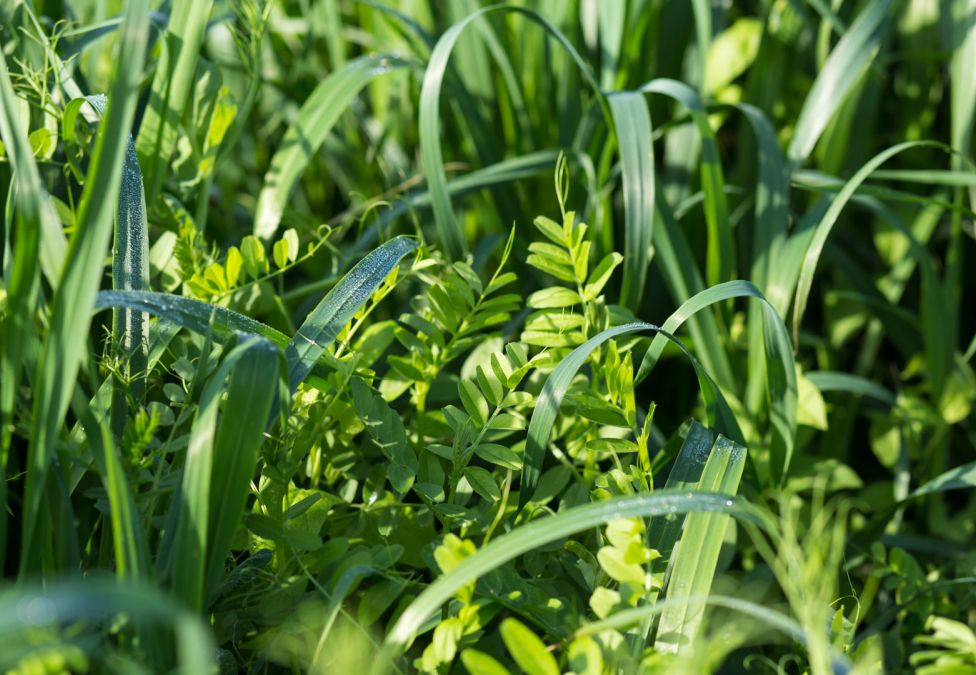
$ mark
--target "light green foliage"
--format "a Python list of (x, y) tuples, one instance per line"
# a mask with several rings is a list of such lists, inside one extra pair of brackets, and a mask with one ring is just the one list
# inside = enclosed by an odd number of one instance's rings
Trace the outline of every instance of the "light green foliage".
[(0, 1), (0, 672), (53, 672), (565, 674), (754, 672), (956, 674), (976, 668), (973, 534), (976, 529), (976, 357), (973, 145), (976, 5), (972, 0), (745, 0), (522, 0), (496, 6), (485, 0)]

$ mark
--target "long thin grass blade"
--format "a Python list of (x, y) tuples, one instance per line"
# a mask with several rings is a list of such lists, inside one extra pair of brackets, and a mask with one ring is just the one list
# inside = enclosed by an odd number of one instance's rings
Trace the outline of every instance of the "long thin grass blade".
[(460, 35), (473, 21), (491, 12), (501, 10), (519, 13), (541, 26), (569, 53), (594, 91), (599, 92), (600, 88), (591, 70), (566, 37), (544, 17), (531, 10), (515, 6), (493, 6), (478, 10), (452, 26), (439, 39), (430, 57), (422, 85), (419, 108), (419, 134), (423, 169), (431, 199), (438, 236), (443, 247), (453, 257), (459, 256), (465, 249), (467, 244), (450, 201), (440, 139), (440, 95), (449, 60)]
[(759, 522), (755, 513), (747, 504), (728, 495), (661, 490), (654, 493), (621, 497), (571, 508), (552, 516), (531, 521), (496, 539), (429, 585), (401, 614), (396, 623), (387, 634), (382, 650), (375, 661), (372, 673), (378, 675), (390, 672), (393, 658), (412, 637), (421, 625), (462, 587), (503, 564), (531, 550), (581, 531), (619, 518), (636, 517), (648, 518), (665, 515), (700, 511), (726, 514)]
[[(200, 50), (213, 4), (212, 0), (175, 0), (171, 8), (168, 23), (162, 44), (162, 51), (150, 91), (149, 103), (142, 121), (136, 143), (140, 164), (145, 172), (147, 202), (153, 203), (162, 185), (163, 176), (175, 149), (178, 136), (178, 125), (185, 109), (192, 87), (196, 81)], [(127, 52), (125, 58), (131, 58)]]
[(639, 308), (646, 282), (648, 267), (653, 256), (652, 243), (654, 220), (655, 174), (651, 120), (643, 94), (632, 92), (623, 92), (608, 97), (620, 150), (625, 218), (625, 239), (623, 279), (620, 300), (622, 304), (635, 311)]
[(53, 301), (49, 332), (41, 350), (36, 378), (32, 428), (25, 488), (20, 574), (25, 575), (33, 569), (39, 549), (44, 544), (34, 536), (43, 501), (43, 487), (54, 458), (58, 429), (63, 420), (75, 383), (75, 376), (85, 354), (88, 331), (102, 270), (100, 263), (111, 237), (127, 138), (135, 110), (136, 97), (148, 33), (148, 2), (135, 0), (127, 5), (119, 49), (126, 57), (117, 61), (118, 66), (105, 117), (99, 127), (96, 145), (80, 205), (77, 230), (71, 241), (63, 273)]
[(303, 104), (297, 118), (287, 130), (278, 149), (271, 160), (257, 204), (254, 227), (254, 235), (267, 241), (274, 236), (296, 183), (350, 103), (366, 85), (379, 76), (406, 67), (409, 63), (393, 55), (370, 55), (351, 61), (318, 84)]
[(728, 209), (725, 192), (725, 184), (717, 144), (709, 122), (707, 112), (700, 98), (692, 88), (679, 81), (662, 78), (648, 82), (640, 88), (640, 92), (663, 94), (682, 104), (690, 113), (701, 140), (701, 181), (704, 198), (705, 215), (708, 235), (708, 247), (706, 253), (706, 280), (710, 286), (733, 278), (735, 255), (731, 230), (728, 219)]
[(827, 125), (849, 92), (872, 62), (884, 39), (892, 4), (891, 0), (872, 0), (870, 4), (862, 11), (838, 43), (818, 75), (803, 105), (787, 154), (788, 159), (797, 166), (808, 158)]

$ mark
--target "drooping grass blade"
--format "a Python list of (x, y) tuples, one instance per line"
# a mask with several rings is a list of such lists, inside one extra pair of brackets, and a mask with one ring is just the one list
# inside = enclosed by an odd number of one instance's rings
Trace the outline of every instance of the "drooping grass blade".
[(637, 331), (651, 331), (671, 341), (682, 350), (694, 366), (709, 419), (709, 426), (738, 439), (743, 438), (738, 425), (722, 393), (696, 359), (675, 337), (663, 329), (648, 323), (637, 322), (606, 329), (572, 351), (550, 374), (538, 399), (528, 427), (520, 487), (519, 508), (523, 508), (531, 499), (538, 483), (548, 444), (548, 440), (563, 398), (572, 380), (595, 348), (612, 338)]
[(782, 480), (788, 471), (793, 452), (796, 422), (797, 388), (792, 346), (785, 325), (775, 309), (751, 282), (738, 280), (715, 286), (695, 295), (675, 311), (661, 327), (663, 332), (658, 334), (645, 354), (634, 381), (639, 382), (646, 378), (666, 345), (665, 335), (672, 334), (691, 316), (713, 304), (737, 297), (749, 297), (760, 301), (762, 315), (763, 341), (767, 369), (766, 386), (770, 403), (769, 421), (772, 432), (772, 444), (770, 450), (770, 476), (775, 483)]

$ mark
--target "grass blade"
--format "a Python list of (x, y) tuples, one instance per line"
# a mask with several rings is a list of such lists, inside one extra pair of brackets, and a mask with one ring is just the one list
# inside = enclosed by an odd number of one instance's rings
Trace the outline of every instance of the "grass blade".
[(152, 204), (162, 186), (163, 176), (175, 149), (178, 136), (178, 126), (197, 76), (196, 70), (200, 51), (213, 3), (212, 0), (175, 0), (171, 8), (169, 20), (162, 44), (162, 51), (150, 91), (149, 103), (143, 118), (136, 142), (139, 161), (146, 175), (146, 200)]
[(421, 625), (462, 587), (481, 577), (502, 564), (538, 547), (615, 519), (631, 517), (650, 517), (699, 511), (715, 512), (758, 521), (754, 510), (746, 504), (727, 495), (662, 490), (654, 493), (621, 497), (575, 507), (551, 516), (534, 520), (499, 537), (430, 584), (402, 613), (396, 623), (387, 635), (372, 671), (376, 675), (390, 672), (394, 656), (413, 636)]
[(885, 36), (892, 2), (888, 0), (874, 0), (862, 11), (838, 43), (818, 75), (804, 102), (787, 154), (788, 159), (795, 165), (801, 164), (809, 157), (825, 128), (852, 88), (872, 62)]
[(652, 242), (654, 222), (655, 175), (651, 120), (643, 94), (632, 92), (623, 92), (608, 97), (620, 149), (625, 221), (624, 268), (620, 302), (634, 311), (638, 310), (645, 287), (648, 267), (653, 255)]
[(81, 201), (78, 218), (79, 226), (71, 241), (63, 274), (54, 298), (49, 332), (41, 351), (35, 383), (35, 394), (25, 490), (20, 575), (25, 575), (34, 568), (41, 543), (34, 536), (43, 501), (42, 490), (54, 458), (54, 449), (58, 432), (68, 406), (76, 374), (84, 356), (91, 316), (101, 275), (101, 265), (91, 261), (100, 261), (110, 240), (128, 132), (134, 115), (137, 89), (145, 52), (148, 30), (148, 3), (143, 0), (129, 3), (126, 8), (119, 49), (126, 57), (117, 61), (118, 66), (106, 114), (99, 128), (95, 149)]
[(728, 220), (728, 209), (725, 193), (725, 184), (717, 144), (708, 119), (708, 114), (700, 98), (691, 87), (679, 81), (661, 78), (649, 82), (640, 88), (641, 92), (663, 94), (682, 104), (690, 113), (701, 140), (701, 183), (704, 194), (704, 205), (708, 239), (708, 246), (706, 254), (706, 279), (710, 286), (733, 278), (735, 255), (731, 230)]
[(710, 305), (737, 297), (755, 298), (761, 302), (764, 347), (767, 366), (766, 386), (770, 403), (770, 422), (773, 437), (770, 449), (770, 478), (775, 482), (781, 481), (787, 474), (792, 457), (796, 427), (797, 388), (794, 359), (789, 335), (784, 324), (775, 309), (765, 298), (754, 285), (747, 281), (737, 280), (718, 285), (703, 291), (684, 303), (667, 320), (662, 326), (662, 332), (655, 336), (640, 365), (635, 381), (639, 383), (644, 380), (656, 363), (666, 344), (665, 335), (673, 334), (690, 317)]
[(695, 358), (675, 337), (663, 329), (648, 323), (636, 322), (606, 329), (572, 351), (550, 374), (539, 396), (528, 427), (520, 487), (519, 508), (523, 508), (531, 499), (538, 483), (548, 444), (548, 440), (562, 400), (572, 380), (586, 361), (593, 350), (611, 338), (638, 331), (652, 331), (676, 344), (692, 362), (696, 372), (709, 419), (709, 425), (723, 432), (741, 439), (741, 432), (721, 392)]
[[(170, 597), (147, 585), (90, 578), (83, 581), (71, 581), (47, 585), (42, 589), (19, 588), (0, 593), (0, 667), (13, 668), (20, 658), (38, 649), (27, 636), (59, 625), (80, 624), (101, 618), (108, 622), (124, 614), (139, 621), (145, 620), (168, 624), (176, 633), (179, 672), (189, 675), (205, 675), (213, 670), (213, 640), (209, 630), (198, 617), (181, 606)], [(22, 608), (43, 606), (43, 612), (24, 612)]]
[(380, 246), (355, 265), (309, 314), (288, 345), (285, 352), (288, 369), (288, 383), (293, 393), (311, 370), (325, 350), (336, 338), (343, 327), (347, 324), (404, 256), (417, 248), (416, 240), (403, 236), (398, 236)]
[[(234, 533), (240, 522), (266, 424), (276, 392), (275, 382), (278, 375), (278, 350), (269, 342), (261, 338), (251, 338), (230, 351), (205, 387), (191, 428), (179, 500), (173, 504), (178, 511), (171, 566), (173, 590), (187, 605), (197, 611), (203, 610), (207, 592), (215, 587)], [(226, 399), (219, 429), (217, 423), (218, 405), (226, 392)]]
[[(709, 595), (718, 559), (729, 523), (728, 516), (716, 513), (692, 513), (686, 518), (682, 535), (675, 553), (669, 562), (669, 571), (666, 586), (667, 597), (672, 599)], [(701, 491), (736, 495), (746, 461), (746, 448), (720, 436), (713, 445), (697, 488)], [(664, 652), (675, 653), (693, 648), (703, 616), (701, 608), (694, 610), (689, 603), (682, 603), (664, 611), (661, 616), (654, 649)]]
[(297, 118), (287, 130), (269, 165), (258, 200), (253, 234), (265, 240), (273, 238), (293, 189), (309, 162), (319, 149), (349, 104), (370, 81), (379, 76), (405, 67), (409, 63), (392, 55), (371, 55), (351, 61), (320, 82), (303, 104)]
[(921, 147), (945, 147), (938, 143), (929, 141), (907, 141), (890, 147), (879, 153), (866, 163), (845, 183), (843, 188), (831, 202), (824, 216), (816, 226), (811, 240), (808, 246), (801, 266), (795, 294), (793, 317), (794, 339), (796, 340), (809, 297), (813, 275), (827, 239), (841, 212), (861, 185), (872, 172), (893, 156), (909, 149)]
[(473, 21), (491, 12), (501, 10), (519, 13), (543, 27), (573, 58), (593, 90), (599, 92), (600, 88), (591, 70), (566, 37), (543, 16), (525, 8), (514, 6), (493, 6), (480, 9), (452, 26), (440, 38), (432, 51), (425, 74), (421, 90), (419, 109), (419, 133), (423, 170), (428, 186), (439, 240), (449, 255), (456, 258), (466, 249), (466, 242), (450, 201), (440, 139), (440, 93), (450, 57), (460, 35)]

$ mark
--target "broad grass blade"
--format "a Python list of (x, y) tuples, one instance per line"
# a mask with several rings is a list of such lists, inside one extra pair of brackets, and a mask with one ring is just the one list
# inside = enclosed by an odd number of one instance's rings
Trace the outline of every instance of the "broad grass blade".
[[(683, 531), (675, 553), (670, 560), (665, 592), (668, 598), (686, 598), (690, 596), (707, 596), (710, 591), (719, 555), (729, 523), (728, 516), (714, 513), (692, 513), (686, 517)], [(720, 436), (713, 445), (698, 485), (698, 490), (733, 495), (737, 493), (746, 459), (746, 448)], [(663, 652), (675, 653), (692, 648), (703, 617), (702, 609), (683, 603), (662, 612), (654, 648)]]
[[(171, 566), (173, 590), (187, 605), (197, 611), (202, 610), (209, 591), (216, 587), (234, 533), (240, 523), (266, 425), (277, 390), (279, 352), (270, 342), (261, 338), (250, 338), (229, 352), (205, 386), (191, 429), (179, 499), (173, 506), (178, 511)], [(226, 397), (219, 426), (217, 422), (218, 406), (225, 393)]]
[(647, 105), (643, 95), (635, 92), (624, 92), (607, 97), (612, 112), (621, 158), (621, 168), (625, 217), (625, 237), (623, 277), (620, 302), (634, 311), (638, 310), (645, 287), (648, 267), (653, 256), (652, 243), (654, 220), (655, 178), (655, 166), (652, 142), (652, 127)]

